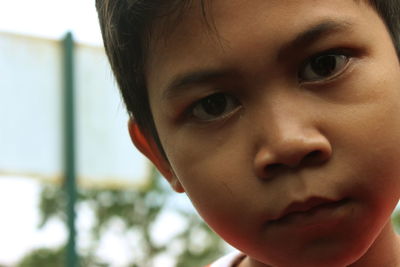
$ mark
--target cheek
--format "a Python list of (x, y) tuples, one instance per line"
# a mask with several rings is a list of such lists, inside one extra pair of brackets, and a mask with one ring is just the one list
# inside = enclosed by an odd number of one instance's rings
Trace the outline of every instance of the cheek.
[(390, 213), (400, 195), (400, 166), (399, 162), (400, 154), (400, 75), (399, 68), (394, 65), (376, 70), (376, 75), (365, 75), (363, 81), (357, 81), (359, 87), (354, 86), (354, 99), (363, 100), (344, 107), (338, 105), (333, 108), (337, 113), (331, 112), (326, 119), (325, 130), (334, 149), (334, 160), (340, 164), (334, 167), (338, 173), (340, 169), (345, 170), (352, 174), (352, 183), (357, 185), (355, 191), (346, 193), (355, 195), (363, 201), (368, 202), (375, 212)]
[[(250, 211), (252, 208), (250, 203), (254, 203), (252, 192), (259, 190), (256, 185), (256, 180), (253, 174), (249, 158), (248, 144), (245, 142), (238, 142), (240, 133), (236, 132), (233, 136), (222, 141), (204, 138), (200, 141), (194, 142), (191, 137), (188, 145), (183, 137), (175, 139), (180, 141), (174, 143), (176, 149), (168, 151), (171, 164), (186, 193), (199, 213), (208, 224), (221, 236), (226, 240), (230, 240), (233, 232), (245, 231), (253, 218), (246, 216), (245, 210)], [(235, 223), (226, 223), (235, 221)], [(238, 238), (237, 234), (234, 239)]]
[[(251, 141), (248, 136), (239, 124), (232, 124), (216, 129), (193, 129), (186, 127), (166, 134), (167, 137), (163, 141), (167, 148), (166, 152), (173, 169), (189, 196), (195, 202), (200, 197), (205, 194), (212, 194), (216, 197), (223, 195), (228, 198), (233, 197), (234, 192), (241, 186), (245, 177), (250, 181), (250, 176), (253, 176), (251, 153)], [(173, 138), (168, 138), (168, 136), (173, 136)]]
[[(212, 211), (218, 208), (217, 212), (222, 214), (225, 207), (225, 203), (232, 203), (235, 199), (236, 188), (240, 187), (242, 176), (249, 176), (243, 155), (246, 154), (239, 151), (231, 153), (227, 150), (219, 149), (204, 149), (209, 145), (198, 142), (189, 146), (181, 145), (177, 145), (179, 152), (170, 154), (171, 164), (177, 176), (194, 205), (201, 210), (205, 207), (205, 209)], [(236, 163), (241, 162), (244, 164), (240, 166)], [(193, 148), (188, 150), (186, 147)]]

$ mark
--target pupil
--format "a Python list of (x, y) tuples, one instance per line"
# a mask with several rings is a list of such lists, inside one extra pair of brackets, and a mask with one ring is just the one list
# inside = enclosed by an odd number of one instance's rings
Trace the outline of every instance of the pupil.
[(335, 55), (326, 55), (318, 57), (316, 59), (311, 62), (311, 65), (316, 74), (318, 74), (320, 76), (327, 76), (329, 75), (335, 70), (336, 66), (336, 59)]
[(203, 107), (205, 112), (211, 115), (219, 115), (223, 113), (224, 113), (225, 109), (226, 109), (227, 103), (226, 97), (222, 94), (216, 94), (204, 99), (201, 103)]

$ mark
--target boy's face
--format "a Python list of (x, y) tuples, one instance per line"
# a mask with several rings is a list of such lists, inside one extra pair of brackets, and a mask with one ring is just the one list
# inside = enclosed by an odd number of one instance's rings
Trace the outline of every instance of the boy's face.
[[(363, 1), (343, 0), (251, 0), (216, 0), (210, 2), (207, 12), (210, 24), (215, 24), (217, 33), (207, 28), (198, 5), (188, 10), (167, 38), (152, 42), (146, 74), (151, 107), (159, 135), (174, 175), (171, 181), (181, 184), (200, 214), (217, 233), (234, 246), (260, 262), (277, 266), (342, 266), (352, 263), (364, 254), (371, 245), (371, 250), (379, 245), (375, 241), (391, 235), (391, 228), (387, 223), (400, 194), (400, 145), (400, 67), (391, 39), (382, 21), (374, 10)], [(291, 215), (279, 218), (288, 208)], [(163, 33), (161, 22), (154, 29)]]

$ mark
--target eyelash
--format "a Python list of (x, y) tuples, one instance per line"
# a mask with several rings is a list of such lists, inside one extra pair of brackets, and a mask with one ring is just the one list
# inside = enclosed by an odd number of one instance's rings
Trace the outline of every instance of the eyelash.
[[(326, 82), (334, 79), (342, 74), (347, 68), (351, 59), (352, 59), (352, 55), (350, 51), (347, 49), (332, 49), (313, 55), (310, 57), (303, 61), (299, 68), (299, 70), (297, 74), (299, 83), (308, 83), (306, 84), (319, 83)], [(301, 77), (305, 70), (309, 63), (310, 64), (314, 60), (320, 59), (324, 57), (328, 57), (329, 56), (340, 57), (340, 59), (344, 61), (342, 65), (338, 71), (333, 71), (332, 70), (333, 74), (328, 74), (326, 78), (325, 78), (317, 79), (319, 78), (307, 80)], [(336, 68), (337, 64), (335, 64)], [(337, 63), (339, 62), (334, 62)]]
[[(330, 81), (340, 76), (347, 68), (352, 57), (350, 51), (345, 49), (332, 49), (316, 54), (309, 57), (301, 63), (297, 73), (298, 82), (301, 84), (317, 84)], [(186, 109), (184, 116), (189, 119), (198, 123), (208, 123), (220, 121), (225, 119), (229, 117), (237, 111), (240, 107), (240, 102), (233, 96), (222, 91), (217, 91), (203, 98), (202, 98), (190, 105), (190, 107)], [(306, 80), (301, 77), (309, 65), (314, 60), (322, 59), (323, 57), (327, 57), (329, 56), (339, 57), (344, 61), (341, 67), (337, 72), (333, 71), (332, 70), (333, 74), (328, 74), (326, 78)], [(214, 97), (219, 97), (223, 96), (227, 100), (232, 102), (225, 104), (224, 109), (227, 105), (232, 109), (227, 112), (223, 111), (220, 115), (215, 115), (215, 118), (202, 119), (195, 115), (197, 108), (206, 103), (203, 102), (209, 100)], [(338, 66), (336, 61), (334, 67)], [(213, 115), (209, 116), (212, 117)]]
[[(208, 123), (223, 120), (228, 117), (235, 112), (240, 108), (240, 103), (237, 98), (229, 94), (221, 92), (216, 92), (205, 97), (195, 102), (189, 107), (185, 113), (185, 116), (191, 119), (201, 123), (201, 122)], [(203, 112), (197, 109), (200, 105), (205, 104), (210, 104), (210, 106), (215, 106), (209, 103), (204, 103), (213, 98), (220, 98), (220, 99), (216, 99), (220, 102), (216, 104), (222, 104), (221, 101), (221, 97), (225, 98), (224, 99), (223, 111), (218, 110), (215, 112), (220, 112), (222, 115), (211, 115), (209, 117), (216, 116), (216, 118), (209, 118), (201, 119), (198, 113), (196, 117), (196, 113)], [(210, 115), (204, 112), (204, 116)], [(229, 109), (229, 112), (224, 110)]]

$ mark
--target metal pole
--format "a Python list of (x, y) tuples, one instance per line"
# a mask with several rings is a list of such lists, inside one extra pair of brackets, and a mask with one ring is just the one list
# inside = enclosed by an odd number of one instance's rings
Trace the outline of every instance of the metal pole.
[(78, 259), (76, 251), (76, 234), (75, 221), (76, 183), (75, 160), (75, 140), (74, 101), (74, 43), (72, 34), (69, 31), (66, 35), (63, 41), (63, 51), (64, 56), (63, 60), (64, 70), (64, 136), (64, 168), (65, 174), (64, 179), (64, 183), (67, 200), (67, 224), (69, 232), (69, 236), (66, 251), (66, 267), (78, 267)]

